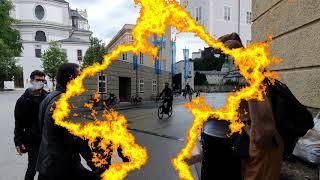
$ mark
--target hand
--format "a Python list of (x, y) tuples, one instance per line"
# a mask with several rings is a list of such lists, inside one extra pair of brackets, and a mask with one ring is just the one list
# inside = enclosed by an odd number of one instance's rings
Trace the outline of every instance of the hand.
[(18, 155), (22, 156), (22, 154), (26, 153), (26, 149), (24, 145), (23, 144), (21, 145), (16, 146), (16, 149), (18, 153)]

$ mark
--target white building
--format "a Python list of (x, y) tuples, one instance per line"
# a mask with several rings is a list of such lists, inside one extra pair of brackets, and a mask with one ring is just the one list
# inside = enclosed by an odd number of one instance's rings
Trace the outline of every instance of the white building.
[(24, 87), (26, 88), (30, 86), (30, 79), (29, 77), (32, 71), (42, 68), (41, 56), (48, 47), (50, 41), (56, 41), (60, 42), (62, 48), (65, 52), (67, 56), (68, 62), (81, 63), (84, 55), (90, 44), (89, 39), (92, 33), (88, 24), (87, 15), (87, 11), (74, 10), (70, 8), (69, 3), (63, 0), (12, 0), (14, 7), (11, 13), (12, 17), (20, 21), (14, 27), (20, 31), (23, 47), (23, 51), (20, 58), (18, 57), (19, 62), (23, 68)]
[(181, 87), (183, 90), (188, 83), (190, 85), (193, 90), (194, 88), (194, 79), (195, 75), (194, 68), (194, 63), (191, 59), (188, 64), (189, 65), (188, 69), (188, 73), (187, 77), (189, 78), (185, 79), (185, 73), (184, 60), (177, 62), (175, 66), (176, 70), (175, 72), (176, 74), (180, 74), (181, 72)]
[(219, 37), (229, 33), (236, 32), (240, 35), (244, 45), (248, 44), (251, 40), (251, 0), (180, 0), (181, 5), (185, 8), (196, 21), (204, 26), (206, 31), (208, 31), (212, 37), (218, 38)]
[(196, 71), (199, 73), (206, 75), (207, 81), (209, 85), (223, 85), (224, 83), (224, 79), (225, 77), (228, 73), (220, 71)]

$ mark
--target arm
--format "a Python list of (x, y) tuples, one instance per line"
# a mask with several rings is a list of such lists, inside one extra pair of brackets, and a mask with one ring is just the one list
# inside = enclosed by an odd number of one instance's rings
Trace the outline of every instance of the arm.
[(268, 95), (264, 96), (264, 101), (260, 102), (256, 101), (257, 100), (252, 100), (248, 102), (251, 122), (251, 126), (249, 134), (250, 138), (256, 146), (261, 147), (265, 146), (272, 145), (272, 139), (276, 131), (275, 127), (275, 123), (273, 118), (272, 105)]
[(15, 120), (14, 137), (14, 141), (16, 146), (24, 145), (23, 144), (23, 137), (24, 133), (23, 120), (24, 113), (23, 108), (23, 99), (21, 98), (19, 98), (15, 106), (14, 114)]

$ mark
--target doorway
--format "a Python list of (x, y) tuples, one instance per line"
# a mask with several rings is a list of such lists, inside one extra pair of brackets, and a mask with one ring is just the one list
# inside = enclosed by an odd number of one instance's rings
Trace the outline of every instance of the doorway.
[(131, 93), (131, 78), (125, 77), (119, 77), (119, 96), (120, 102), (126, 102), (130, 101)]

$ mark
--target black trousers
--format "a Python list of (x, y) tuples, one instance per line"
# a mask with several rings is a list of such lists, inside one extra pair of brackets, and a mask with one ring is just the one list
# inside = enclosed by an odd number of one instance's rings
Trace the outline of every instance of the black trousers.
[(100, 179), (99, 175), (83, 167), (78, 169), (73, 172), (69, 172), (67, 175), (61, 176), (51, 175), (51, 176), (40, 174), (39, 175), (38, 180), (100, 180)]
[(202, 133), (202, 140), (203, 156), (201, 174), (201, 180), (219, 180), (223, 179), (226, 180), (241, 180), (241, 162), (240, 158), (232, 156), (231, 144), (232, 146), (230, 139), (221, 138), (210, 136), (206, 134)]
[(28, 165), (27, 170), (25, 176), (25, 180), (34, 180), (34, 177), (36, 173), (36, 166), (38, 155), (39, 149), (39, 145), (31, 145), (27, 147), (28, 153), (27, 152), (28, 156)]

